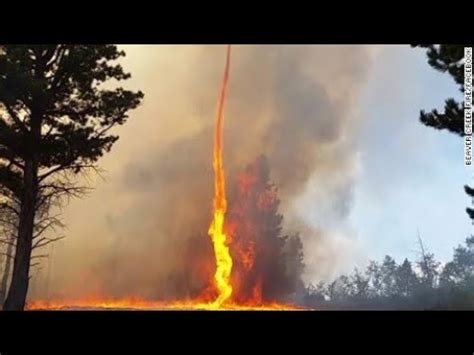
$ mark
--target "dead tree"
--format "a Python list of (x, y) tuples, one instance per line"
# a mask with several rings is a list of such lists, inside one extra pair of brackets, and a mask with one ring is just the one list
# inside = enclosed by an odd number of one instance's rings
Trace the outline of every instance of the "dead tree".
[[(3, 248), (2, 256), (4, 257), (3, 264), (3, 272), (1, 276), (0, 287), (0, 304), (3, 304), (9, 288), (9, 282), (11, 275), (17, 238), (18, 228), (19, 200), (15, 193), (5, 187), (0, 185), (0, 244)], [(40, 249), (45, 246), (64, 237), (55, 235), (46, 236), (47, 232), (55, 232), (55, 228), (63, 226), (58, 215), (52, 216), (48, 215), (53, 205), (60, 203), (61, 194), (51, 194), (49, 198), (44, 200), (44, 203), (37, 205), (38, 217), (35, 222), (34, 229), (34, 243), (32, 247), (32, 260), (40, 260), (49, 256), (46, 254), (39, 254)], [(33, 261), (30, 266), (34, 268), (40, 265), (40, 261)]]
[(438, 270), (440, 263), (435, 260), (433, 253), (428, 252), (425, 248), (421, 236), (418, 230), (418, 242), (420, 251), (419, 253), (420, 255), (417, 264), (421, 272), (421, 282), (423, 287), (430, 289), (436, 287), (437, 279), (438, 274), (439, 274)]
[[(8, 282), (10, 277), (13, 258), (18, 220), (18, 200), (13, 192), (4, 186), (0, 185), (0, 250), (2, 250), (2, 262), (3, 270), (0, 283), (0, 304), (3, 304), (8, 290)], [(0, 169), (0, 175), (2, 172)]]

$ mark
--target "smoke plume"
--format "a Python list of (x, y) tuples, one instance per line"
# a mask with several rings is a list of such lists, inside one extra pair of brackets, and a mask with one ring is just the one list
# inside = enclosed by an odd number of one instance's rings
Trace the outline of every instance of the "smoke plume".
[[(225, 46), (127, 46), (123, 66), (133, 74), (129, 86), (139, 88), (146, 93), (145, 101), (126, 125), (117, 130), (120, 140), (110, 154), (101, 161), (106, 172), (103, 180), (92, 181), (97, 190), (83, 200), (72, 202), (65, 212), (68, 238), (57, 247), (52, 272), (51, 297), (87, 294), (105, 294), (113, 296), (135, 295), (157, 298), (172, 298), (193, 292), (192, 281), (184, 281), (183, 270), (189, 266), (190, 255), (207, 255), (206, 244), (198, 243), (193, 247), (192, 240), (198, 236), (208, 237), (206, 233), (211, 217), (213, 180), (212, 167), (213, 128), (219, 84), (223, 68), (225, 53)], [(332, 272), (339, 248), (331, 239), (350, 211), (357, 161), (356, 153), (351, 149), (351, 136), (357, 133), (358, 117), (354, 105), (370, 64), (368, 48), (360, 46), (234, 46), (224, 129), (224, 163), (227, 181), (231, 181), (261, 154), (266, 157), (271, 179), (278, 189), (284, 229), (291, 234), (299, 231), (304, 248), (307, 280), (326, 276)], [(195, 270), (204, 277), (212, 265), (194, 264)], [(38, 285), (34, 291), (40, 295), (44, 290)]]

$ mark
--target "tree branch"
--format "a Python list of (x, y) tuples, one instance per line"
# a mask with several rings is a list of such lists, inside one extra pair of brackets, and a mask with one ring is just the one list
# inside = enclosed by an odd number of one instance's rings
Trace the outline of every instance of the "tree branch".
[(38, 255), (35, 255), (31, 257), (31, 260), (38, 259), (46, 258), (50, 255), (46, 254), (42, 254)]
[(60, 63), (60, 62), (65, 51), (66, 50), (64, 46), (60, 45), (58, 45), (55, 49), (55, 51), (53, 55), (50, 58), (46, 65), (46, 70), (48, 70), (56, 63)]
[(20, 128), (20, 129), (24, 131), (22, 132), (29, 133), (29, 131), (25, 125), (15, 113), (13, 110), (7, 103), (3, 102), (4, 105), (7, 111), (10, 116), (14, 121)]
[(44, 225), (40, 225), (40, 230), (33, 235), (32, 239), (34, 240), (42, 235), (46, 230), (54, 227), (54, 225), (60, 224), (59, 220), (56, 220), (56, 218), (54, 218)]
[(50, 243), (55, 242), (61, 240), (65, 238), (65, 236), (59, 236), (61, 237), (51, 238), (40, 238), (37, 242), (33, 244), (32, 249), (32, 250), (43, 247), (50, 244)]
[(13, 207), (6, 203), (2, 204), (0, 204), (0, 210), (3, 209), (8, 210), (12, 212), (16, 215), (19, 216), (19, 214), (20, 214), (18, 210), (17, 210)]
[(2, 255), (12, 259), (14, 258), (14, 256), (10, 254), (5, 252), (1, 252), (0, 255)]
[(14, 157), (9, 148), (4, 145), (3, 146), (0, 142), (0, 158), (4, 158), (6, 160), (12, 165), (13, 165), (22, 170), (24, 170), (24, 165), (15, 160)]
[(38, 177), (39, 182), (43, 181), (47, 178), (53, 174), (61, 171), (68, 170), (80, 169), (93, 168), (97, 167), (93, 164), (75, 164), (71, 165), (67, 164), (58, 165), (58, 166), (54, 168), (43, 174)]
[(16, 244), (17, 243), (7, 240), (0, 239), (0, 244), (9, 245), (15, 246)]

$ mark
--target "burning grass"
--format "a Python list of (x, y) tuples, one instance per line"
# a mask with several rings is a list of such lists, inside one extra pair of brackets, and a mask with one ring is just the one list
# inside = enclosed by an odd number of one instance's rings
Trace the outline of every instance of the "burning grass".
[[(302, 267), (301, 245), (297, 236), (290, 237), (280, 236), (282, 216), (278, 212), (279, 201), (277, 197), (277, 189), (269, 180), (269, 170), (264, 159), (260, 158), (237, 177), (237, 185), (232, 202), (228, 211), (223, 160), (223, 140), (222, 133), (225, 103), (229, 76), (230, 56), (230, 46), (228, 46), (224, 75), (219, 96), (214, 137), (213, 165), (214, 171), (214, 194), (212, 219), (208, 232), (213, 248), (213, 256), (208, 255), (204, 260), (215, 260), (215, 272), (211, 281), (207, 280), (206, 290), (192, 299), (180, 301), (153, 301), (136, 298), (110, 299), (97, 297), (75, 300), (32, 301), (27, 306), (27, 310), (303, 310), (300, 306), (272, 301), (292, 292), (297, 288)], [(190, 259), (194, 262), (191, 269), (195, 270), (196, 260)]]
[(93, 299), (71, 300), (66, 301), (58, 300), (44, 301), (38, 300), (27, 303), (27, 310), (120, 310), (257, 310), (261, 311), (282, 310), (304, 310), (304, 308), (293, 304), (272, 303), (257, 305), (247, 304), (236, 304), (230, 303), (217, 306), (215, 302), (184, 301), (152, 301), (135, 298), (126, 298), (122, 299)]

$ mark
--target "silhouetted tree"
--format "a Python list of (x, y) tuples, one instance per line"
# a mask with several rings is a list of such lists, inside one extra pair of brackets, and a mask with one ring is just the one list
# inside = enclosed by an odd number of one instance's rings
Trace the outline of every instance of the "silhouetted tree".
[(356, 299), (357, 300), (364, 300), (368, 298), (369, 298), (369, 289), (370, 291), (369, 281), (370, 281), (368, 277), (362, 273), (356, 268), (354, 271), (353, 275), (351, 276), (351, 280), (352, 288), (351, 286), (352, 297)]
[(51, 227), (60, 225), (60, 221), (50, 213), (52, 207), (57, 206), (66, 197), (78, 196), (85, 192), (85, 187), (76, 185), (75, 175), (96, 168), (98, 159), (112, 148), (118, 137), (109, 133), (110, 129), (125, 122), (128, 117), (127, 112), (138, 106), (143, 96), (142, 92), (132, 92), (121, 88), (107, 89), (101, 85), (111, 79), (122, 80), (128, 79), (130, 75), (124, 72), (121, 65), (111, 63), (125, 54), (112, 45), (0, 45), (0, 184), (19, 200), (19, 206), (13, 210), (18, 215), (18, 223), (12, 279), (4, 309), (11, 310), (20, 310), (24, 308), (28, 288), (31, 256), (33, 248), (43, 246), (55, 239), (44, 238), (43, 233)]
[(331, 285), (331, 292), (329, 297), (332, 301), (336, 301), (340, 302), (348, 299), (352, 296), (353, 292), (351, 281), (349, 277), (345, 275), (340, 275)]
[[(464, 64), (463, 59), (465, 46), (473, 46), (472, 44), (464, 45), (416, 45), (427, 49), (428, 64), (440, 72), (449, 73), (459, 87), (460, 91), (464, 93)], [(446, 130), (460, 136), (464, 136), (464, 117), (463, 102), (458, 102), (453, 98), (449, 98), (445, 100), (444, 112), (439, 112), (435, 109), (427, 113), (423, 109), (420, 113), (420, 121), (427, 126), (442, 130)], [(465, 185), (465, 192), (474, 200), (474, 189)], [(466, 211), (474, 224), (474, 209), (468, 207)]]
[(421, 285), (424, 290), (429, 289), (436, 287), (437, 278), (439, 274), (438, 267), (439, 269), (440, 263), (435, 260), (434, 254), (426, 251), (420, 236), (418, 236), (419, 245), (420, 249), (420, 255), (417, 263), (416, 263), (420, 271), (419, 281)]
[(394, 259), (386, 254), (381, 266), (382, 282), (382, 294), (386, 297), (390, 297), (396, 295), (396, 279), (397, 265)]
[[(18, 210), (19, 202), (13, 193), (9, 189), (4, 186), (0, 185), (0, 251), (2, 251), (2, 265), (3, 269), (0, 278), (0, 304), (3, 305), (8, 289), (8, 282), (10, 278), (13, 256), (18, 224), (18, 214), (15, 212)], [(8, 176), (3, 176), (3, 180), (7, 181)], [(2, 174), (2, 170), (0, 167), (0, 174)]]
[[(417, 45), (427, 49), (427, 56), (429, 65), (441, 72), (450, 74), (454, 80), (460, 87), (461, 92), (464, 92), (464, 65), (463, 61), (464, 55), (464, 45)], [(439, 112), (435, 109), (428, 113), (423, 110), (420, 113), (420, 119), (425, 125), (442, 130), (444, 129), (461, 136), (464, 136), (464, 117), (463, 104), (458, 102), (452, 98), (448, 98), (445, 103), (444, 112)]]
[(395, 274), (395, 291), (396, 295), (404, 297), (409, 297), (412, 293), (416, 286), (418, 282), (415, 272), (413, 271), (411, 263), (406, 257), (402, 264), (397, 267)]
[(383, 293), (383, 288), (382, 273), (380, 265), (375, 261), (370, 261), (366, 272), (372, 286), (371, 291), (371, 296), (373, 297), (377, 297), (382, 295)]
[(8, 243), (5, 249), (6, 249), (4, 257), (4, 260), (2, 260), (3, 266), (0, 282), (0, 305), (4, 303), (8, 288), (8, 281), (10, 276), (13, 256), (12, 255), (14, 247), (14, 237), (11, 236), (4, 239)]
[(417, 262), (417, 273), (413, 268), (412, 263), (406, 258), (399, 266), (392, 257), (386, 256), (381, 264), (371, 260), (364, 275), (357, 269), (350, 276), (342, 275), (327, 284), (320, 282), (317, 286), (309, 285), (302, 300), (309, 305), (319, 308), (340, 309), (350, 308), (369, 309), (474, 309), (474, 236), (466, 239), (465, 245), (459, 246), (454, 250), (453, 259), (441, 268), (439, 262), (435, 260), (433, 254), (426, 251), (422, 243), (420, 243), (420, 255)]
[[(471, 198), (472, 200), (473, 205), (474, 203), (474, 189), (470, 187), (467, 185), (464, 186), (464, 187), (466, 194), (468, 194)], [(474, 221), (474, 209), (468, 207), (467, 209), (466, 207), (466, 211), (471, 219), (472, 220)]]
[(453, 260), (446, 264), (440, 276), (440, 283), (444, 286), (459, 286), (471, 289), (474, 291), (474, 235), (465, 240), (466, 247), (459, 245), (454, 251)]
[(305, 294), (303, 298), (303, 301), (308, 303), (311, 304), (319, 303), (320, 304), (327, 300), (325, 299), (329, 297), (327, 292), (327, 288), (326, 284), (322, 281), (321, 281), (315, 286), (310, 283), (307, 288)]

